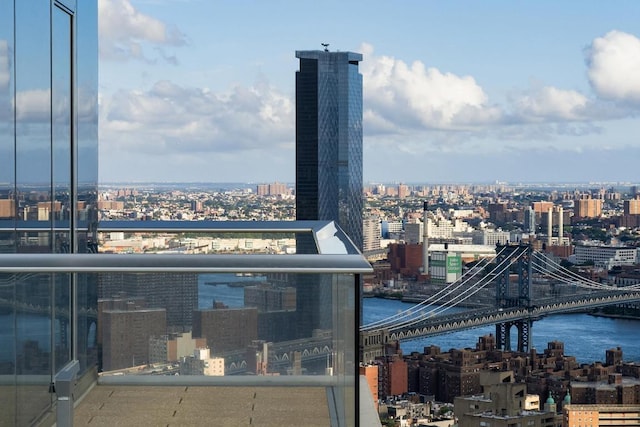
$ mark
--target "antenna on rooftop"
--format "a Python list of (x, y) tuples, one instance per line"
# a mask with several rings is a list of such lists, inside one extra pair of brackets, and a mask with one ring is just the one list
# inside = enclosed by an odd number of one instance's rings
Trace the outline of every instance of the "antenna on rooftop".
[(330, 43), (322, 43), (320, 44), (324, 47), (324, 51), (327, 52), (330, 50), (328, 48), (329, 44)]

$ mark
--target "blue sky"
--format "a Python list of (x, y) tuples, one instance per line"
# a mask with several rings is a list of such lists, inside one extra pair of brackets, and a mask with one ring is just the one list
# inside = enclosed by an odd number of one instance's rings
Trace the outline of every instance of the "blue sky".
[(365, 57), (360, 65), (364, 83), (364, 181), (387, 182), (488, 182), (493, 181), (638, 182), (640, 89), (640, 2), (472, 1), (327, 1), (100, 0), (100, 177), (103, 182), (126, 181), (293, 182), (295, 178), (295, 50), (321, 49), (320, 42), (330, 43), (330, 49), (358, 51)]

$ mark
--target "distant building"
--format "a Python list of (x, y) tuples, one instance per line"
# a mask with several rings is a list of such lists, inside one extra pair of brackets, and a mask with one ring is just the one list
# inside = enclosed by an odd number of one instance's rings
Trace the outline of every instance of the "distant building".
[(391, 271), (394, 273), (399, 273), (406, 276), (418, 276), (423, 263), (423, 253), (421, 244), (389, 244), (388, 262), (389, 260)]
[(124, 295), (131, 298), (143, 298), (146, 302), (146, 306), (150, 308), (166, 308), (166, 321), (170, 332), (183, 332), (191, 329), (192, 323), (193, 310), (197, 308), (198, 291), (197, 286), (197, 274), (191, 273), (147, 273), (143, 274), (131, 273), (110, 273), (98, 275), (98, 298), (111, 298)]
[(467, 263), (487, 258), (490, 259), (495, 257), (496, 253), (496, 249), (495, 245), (447, 244), (435, 243), (429, 245), (429, 253), (447, 251), (451, 253), (459, 255), (463, 263)]
[(381, 231), (382, 237), (386, 239), (390, 238), (395, 235), (401, 234), (404, 228), (404, 225), (402, 221), (387, 221), (383, 220), (381, 223)]
[(293, 287), (277, 287), (266, 284), (262, 284), (254, 286), (248, 286), (244, 288), (244, 307), (256, 307), (260, 312), (287, 310), (296, 310), (296, 289)]
[(535, 210), (532, 208), (534, 207), (530, 207), (524, 210), (524, 230), (525, 232), (535, 234), (536, 232), (536, 219)]
[(483, 372), (480, 377), (480, 381), (483, 391), (480, 395), (456, 397), (454, 403), (454, 412), (460, 427), (484, 426), (499, 427), (527, 426), (534, 427), (556, 427), (559, 423), (560, 417), (554, 412), (543, 411), (540, 407), (539, 396), (527, 394), (526, 384), (515, 382), (512, 372)]
[(225, 359), (221, 357), (211, 357), (209, 348), (198, 348), (194, 350), (193, 355), (180, 358), (180, 375), (192, 375), (215, 376), (225, 376)]
[(432, 283), (452, 283), (462, 276), (462, 259), (460, 253), (450, 252), (446, 243), (443, 251), (430, 251), (430, 257), (429, 272)]
[(259, 196), (275, 196), (288, 195), (292, 192), (288, 189), (286, 184), (275, 182), (276, 183), (264, 184), (258, 184), (256, 188), (256, 194)]
[(554, 203), (549, 201), (540, 201), (536, 202), (532, 202), (531, 207), (538, 216), (540, 216), (547, 213), (550, 209), (554, 207)]
[(193, 354), (194, 350), (198, 348), (203, 348), (207, 346), (206, 339), (202, 338), (193, 339), (191, 332), (179, 334), (165, 335), (158, 337), (150, 337), (149, 362), (152, 363), (176, 362), (181, 358)]
[(571, 402), (579, 404), (598, 404), (603, 405), (626, 404), (640, 404), (640, 380), (636, 378), (626, 377), (619, 373), (613, 372), (613, 368), (604, 372), (607, 378), (593, 381), (572, 381), (570, 388)]
[(594, 199), (589, 195), (581, 195), (580, 198), (574, 201), (574, 214), (575, 220), (593, 218), (599, 218), (602, 214), (602, 199)]
[(207, 344), (211, 349), (214, 354), (219, 355), (229, 351), (240, 350), (245, 350), (253, 341), (258, 339), (258, 329), (257, 325), (258, 313), (258, 308), (230, 308), (223, 306), (216, 308), (194, 311), (193, 325), (193, 329), (192, 333), (194, 337), (202, 338), (206, 338)]
[(378, 380), (379, 378), (379, 385), (378, 396), (382, 398), (405, 395), (408, 391), (408, 387), (407, 364), (399, 354), (377, 357), (374, 363), (378, 365), (379, 369)]
[(563, 413), (563, 421), (562, 426), (567, 427), (580, 426), (585, 427), (608, 426), (640, 426), (640, 422), (637, 417), (640, 412), (640, 405), (598, 404), (587, 405), (581, 404), (570, 404), (564, 406)]
[(488, 206), (489, 219), (494, 223), (503, 223), (506, 221), (507, 207), (507, 203), (490, 203)]
[(602, 245), (576, 245), (574, 249), (575, 262), (578, 264), (592, 263), (597, 267), (604, 268), (608, 270), (616, 266), (627, 266), (637, 264), (637, 248)]
[(120, 211), (124, 210), (124, 202), (122, 201), (106, 200), (99, 200), (98, 203), (98, 209), (101, 210), (116, 210)]
[(102, 331), (102, 370), (107, 371), (116, 370), (135, 366), (149, 364), (149, 355), (150, 341), (151, 337), (160, 337), (167, 334), (166, 309), (154, 308), (156, 309), (110, 310), (105, 310), (102, 314), (102, 323), (100, 327)]
[(362, 249), (363, 243), (362, 229), (363, 201), (362, 76), (358, 70), (358, 63), (363, 59), (361, 54), (352, 52), (296, 51), (296, 56), (300, 61), (300, 68), (296, 75), (296, 220), (333, 220), (342, 228), (358, 248)]
[(359, 375), (364, 376), (366, 380), (373, 397), (374, 405), (377, 411), (379, 404), (379, 388), (378, 390), (379, 379), (378, 375), (379, 369), (378, 365), (374, 364), (370, 364), (368, 365), (361, 365), (359, 368)]
[(398, 198), (405, 198), (409, 196), (410, 195), (410, 191), (408, 186), (404, 184), (399, 184), (397, 190), (397, 194)]
[(640, 215), (640, 197), (636, 196), (635, 195), (634, 199), (624, 201), (624, 214), (627, 215)]
[(504, 245), (510, 241), (510, 232), (498, 230), (488, 229), (483, 230), (477, 230), (473, 232), (472, 237), (473, 244), (478, 245), (485, 245), (494, 246), (499, 243)]
[(364, 252), (377, 250), (381, 248), (381, 224), (379, 218), (375, 217), (368, 217), (363, 220), (363, 250)]
[(16, 205), (14, 199), (0, 199), (0, 219), (8, 219), (15, 218), (16, 214)]
[(410, 244), (417, 244), (422, 243), (423, 239), (423, 222), (418, 222), (405, 223), (405, 235), (404, 239), (405, 243)]

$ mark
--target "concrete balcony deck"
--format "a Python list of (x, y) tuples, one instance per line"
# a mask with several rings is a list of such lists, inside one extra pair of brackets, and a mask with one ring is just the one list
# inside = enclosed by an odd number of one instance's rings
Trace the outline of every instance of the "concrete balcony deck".
[(74, 425), (79, 426), (205, 426), (235, 427), (242, 426), (312, 426), (324, 427), (332, 425), (327, 397), (328, 391), (326, 387), (316, 386), (309, 387), (247, 386), (232, 387), (226, 386), (140, 386), (118, 385), (97, 385), (91, 389), (75, 409)]

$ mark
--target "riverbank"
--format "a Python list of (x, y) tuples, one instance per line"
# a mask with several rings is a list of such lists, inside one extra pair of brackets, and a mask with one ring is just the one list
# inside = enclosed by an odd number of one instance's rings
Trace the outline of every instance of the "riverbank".
[[(394, 300), (406, 303), (420, 303), (426, 300), (430, 296), (424, 295), (405, 295), (401, 292), (396, 292), (392, 293), (368, 293), (363, 295), (363, 298), (375, 298), (389, 300)], [(463, 302), (455, 305), (462, 308), (487, 308), (491, 305), (478, 302), (472, 302)]]
[(640, 320), (640, 315), (621, 314), (611, 313), (606, 313), (598, 311), (594, 311), (587, 313), (590, 315), (596, 317), (608, 318), (615, 319), (636, 320)]

